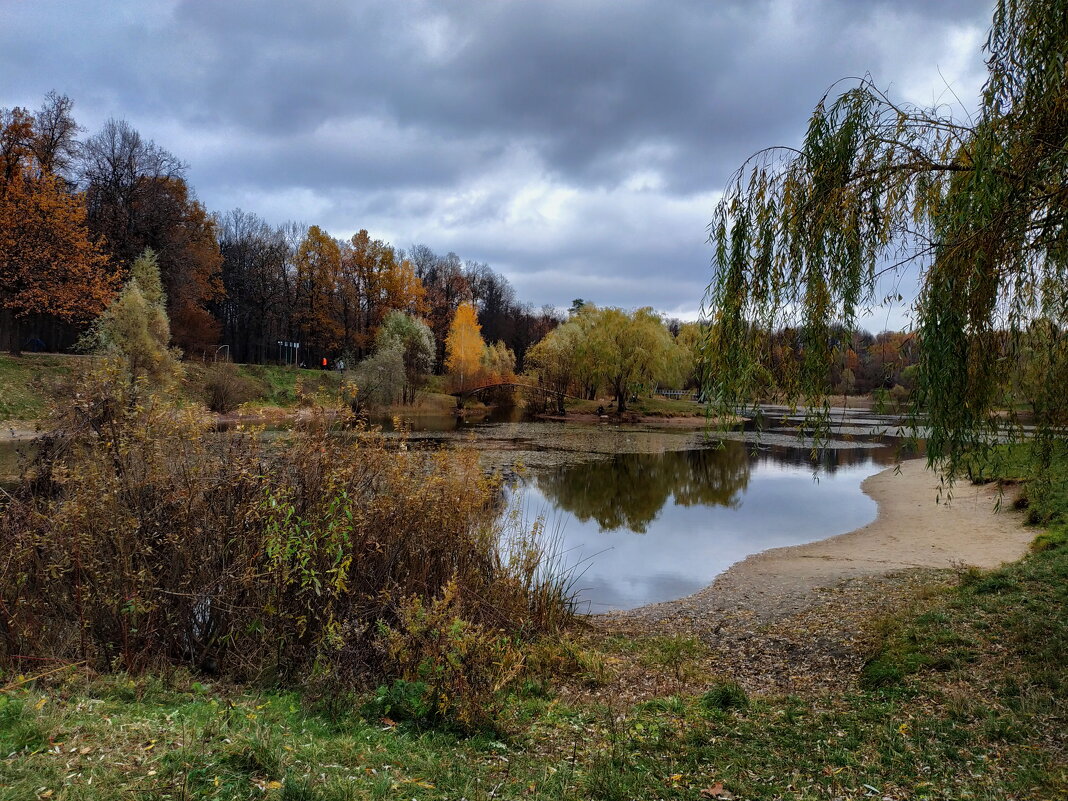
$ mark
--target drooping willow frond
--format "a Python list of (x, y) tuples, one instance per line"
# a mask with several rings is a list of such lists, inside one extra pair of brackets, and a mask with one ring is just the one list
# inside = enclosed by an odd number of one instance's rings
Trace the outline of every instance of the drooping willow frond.
[[(830, 91), (816, 106), (800, 149), (769, 149), (752, 156), (734, 176), (709, 226), (716, 270), (705, 300), (712, 323), (708, 394), (722, 414), (770, 394), (792, 403), (816, 404), (824, 396), (841, 329), (851, 330), (859, 313), (878, 304), (879, 275), (918, 263), (921, 285), (915, 308), (915, 333), (921, 348), (914, 407), (924, 415), (930, 458), (956, 471), (964, 454), (1003, 438), (1007, 427), (993, 412), (1013, 408), (1022, 393), (1021, 360), (1043, 348), (1061, 353), (1068, 317), (1068, 48), (1067, 0), (1001, 0), (986, 47), (990, 72), (977, 117), (965, 124), (938, 110), (895, 103), (866, 77), (832, 100)], [(1055, 433), (1068, 422), (1068, 402), (1035, 406), (1039, 432)], [(797, 332), (793, 359), (771, 359), (772, 332), (784, 328)], [(1063, 372), (1052, 368), (1044, 380), (1052, 381)]]

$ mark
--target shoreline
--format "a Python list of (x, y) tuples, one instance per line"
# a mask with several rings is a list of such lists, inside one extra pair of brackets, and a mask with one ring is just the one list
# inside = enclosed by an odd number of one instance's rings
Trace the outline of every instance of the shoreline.
[[(543, 413), (533, 415), (535, 422), (549, 422), (598, 423), (609, 425), (644, 425), (674, 427), (690, 427), (697, 428), (720, 425), (718, 418), (705, 416), (703, 413), (686, 416), (676, 415), (642, 415), (627, 413), (622, 417), (615, 415), (599, 415), (592, 413), (570, 413), (564, 416)], [(738, 425), (748, 422), (748, 418), (736, 417), (730, 421), (730, 425)]]
[(751, 622), (766, 623), (787, 617), (818, 603), (821, 594), (854, 580), (880, 581), (903, 571), (970, 567), (991, 568), (1025, 556), (1035, 535), (1023, 525), (1023, 515), (1006, 502), (996, 514), (997, 485), (955, 484), (950, 503), (938, 499), (940, 476), (927, 470), (925, 458), (904, 461), (865, 479), (860, 488), (879, 505), (876, 520), (860, 528), (807, 544), (770, 549), (750, 555), (717, 576), (708, 586), (689, 596), (633, 609), (599, 614), (589, 618), (611, 624), (665, 625), (670, 622), (711, 620), (742, 616)]

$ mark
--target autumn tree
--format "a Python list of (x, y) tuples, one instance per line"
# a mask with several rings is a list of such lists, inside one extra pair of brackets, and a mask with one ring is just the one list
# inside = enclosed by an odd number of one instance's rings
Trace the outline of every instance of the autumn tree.
[(352, 410), (358, 414), (372, 407), (390, 406), (404, 396), (405, 374), (402, 348), (396, 340), (388, 340), (371, 355), (357, 364), (353, 370), (353, 380), (355, 384), (355, 391), (351, 401)]
[(109, 305), (84, 338), (84, 344), (95, 353), (123, 358), (134, 383), (143, 376), (158, 384), (164, 383), (175, 374), (178, 355), (169, 348), (171, 337), (169, 320), (166, 311), (166, 300), (156, 254), (147, 249), (132, 265), (130, 277), (119, 294)]
[(185, 181), (167, 180), (156, 187), (157, 199), (164, 216), (159, 228), (149, 239), (148, 245), (155, 243), (161, 248), (160, 266), (166, 292), (175, 345), (189, 352), (212, 353), (219, 338), (220, 327), (210, 310), (212, 302), (223, 297), (225, 292), (221, 279), (222, 260), (215, 221), (200, 202), (191, 197)]
[[(801, 147), (761, 151), (740, 168), (717, 208), (711, 226), (717, 268), (707, 298), (720, 343), (710, 386), (716, 405), (727, 412), (746, 402), (761, 357), (747, 331), (753, 322), (772, 329), (792, 319), (802, 336), (799, 379), (778, 387), (788, 398), (819, 404), (834, 357), (829, 328), (838, 322), (851, 329), (860, 310), (878, 301), (879, 275), (918, 262), (922, 284), (914, 306), (919, 357), (914, 409), (924, 412), (928, 458), (955, 473), (967, 453), (988, 448), (1003, 439), (1007, 429), (994, 410), (1011, 407), (1012, 372), (1000, 366), (1023, 346), (1029, 323), (1041, 315), (1064, 329), (1068, 316), (1064, 287), (1068, 281), (1068, 76), (1064, 59), (1068, 20), (1063, 0), (999, 0), (986, 44), (988, 75), (976, 115), (964, 121), (946, 117), (940, 110), (896, 103), (866, 80), (833, 99), (826, 95), (817, 105)], [(1040, 438), (1057, 434), (1053, 419), (1036, 419)]]
[(229, 344), (233, 360), (240, 362), (262, 362), (277, 352), (276, 341), (289, 339), (288, 269), (290, 249), (283, 230), (272, 226), (253, 214), (236, 209), (222, 216), (218, 224), (220, 250), (223, 260), (221, 277), (226, 294), (212, 302), (212, 310), (221, 324), (223, 341)]
[(581, 339), (585, 336), (584, 332), (576, 325), (569, 321), (558, 327), (527, 351), (527, 362), (528, 374), (533, 374), (540, 385), (553, 391), (558, 414), (565, 414), (564, 399), (565, 394), (577, 394), (578, 390), (573, 390), (572, 383), (580, 368)]
[(679, 373), (680, 355), (674, 340), (661, 319), (651, 308), (646, 307), (629, 313), (617, 308), (600, 309), (594, 318), (590, 333), (600, 373), (614, 396), (618, 413), (625, 412), (628, 399), (640, 389), (660, 380), (672, 380)]
[(414, 404), (416, 393), (425, 384), (427, 376), (433, 371), (436, 348), (432, 332), (423, 321), (400, 310), (393, 310), (387, 315), (376, 336), (376, 351), (393, 349), (400, 353), (403, 375), (402, 399), (405, 403)]
[(87, 193), (90, 223), (95, 233), (107, 240), (111, 253), (120, 263), (131, 265), (144, 249), (141, 244), (144, 239), (144, 216), (153, 216), (153, 190), (161, 181), (183, 179), (186, 166), (177, 158), (151, 141), (144, 140), (138, 132), (125, 121), (109, 119), (99, 132), (85, 141), (81, 147), (80, 176)]
[(473, 302), (478, 310), (479, 322), (482, 328), (483, 336), (490, 341), (510, 341), (514, 338), (516, 325), (520, 316), (514, 290), (505, 277), (497, 273), (484, 263), (468, 261), (464, 273), (470, 289)]
[(51, 172), (56, 156), (46, 164), (38, 159), (39, 138), (34, 119), (25, 109), (0, 110), (0, 321), (10, 350), (17, 354), (22, 344), (27, 320), (35, 316), (51, 317), (69, 323), (82, 323), (100, 314), (117, 287), (116, 273), (89, 234), (83, 197), (69, 192), (65, 181)]
[(338, 242), (317, 226), (311, 226), (299, 246), (295, 258), (295, 294), (292, 312), (293, 333), (311, 358), (318, 360), (341, 348), (344, 332), (340, 319), (336, 290), (341, 262), (341, 252)]
[(464, 262), (453, 252), (441, 257), (425, 245), (416, 245), (402, 255), (412, 266), (425, 291), (423, 302), (426, 311), (417, 313), (426, 319), (438, 341), (440, 366), (444, 365), (444, 342), (457, 307), (465, 301), (475, 306), (482, 335), (487, 341), (500, 341), (515, 354), (517, 370), (522, 370), (527, 349), (541, 340), (562, 321), (558, 313), (551, 305), (536, 309), (529, 304), (520, 303), (508, 279), (485, 263), (471, 260)]
[(516, 357), (513, 351), (501, 340), (495, 343), (485, 345), (482, 358), (482, 366), (484, 379), (489, 382), (515, 382)]
[(44, 103), (34, 116), (31, 146), (34, 156), (44, 173), (66, 179), (72, 169), (78, 150), (77, 134), (81, 130), (73, 118), (73, 101), (68, 97), (52, 91), (46, 95)]
[(451, 325), (460, 305), (471, 300), (470, 287), (464, 273), (461, 261), (456, 254), (450, 253), (445, 256), (438, 256), (426, 245), (417, 245), (411, 249), (408, 258), (426, 291), (425, 300), (427, 307), (426, 318), (438, 344), (437, 364), (447, 370), (446, 345)]
[(425, 314), (428, 310), (425, 287), (415, 274), (414, 269), (410, 262), (404, 259), (399, 260), (393, 259), (378, 276), (378, 306), (372, 320), (372, 329), (377, 335), (377, 328), (388, 315), (395, 311), (419, 317)]
[(516, 359), (516, 368), (522, 371), (528, 348), (545, 337), (560, 321), (559, 315), (551, 306), (536, 310), (528, 304), (518, 302), (515, 290), (505, 276), (493, 270), (485, 263), (469, 261), (465, 263), (464, 274), (472, 300), (478, 311), (478, 319), (484, 338), (489, 341), (500, 341), (513, 352)]
[[(594, 400), (602, 382), (603, 340), (593, 337), (593, 332), (600, 318), (601, 310), (592, 303), (586, 303), (572, 314), (567, 321), (554, 328), (528, 351), (529, 368), (537, 376), (540, 383), (557, 391), (588, 399)], [(564, 414), (563, 398), (557, 395), (558, 412)]]
[(680, 324), (674, 339), (678, 348), (678, 383), (680, 387), (699, 387), (703, 381), (706, 352), (713, 345), (710, 341), (710, 328), (705, 322), (689, 322)]
[(398, 259), (395, 250), (386, 242), (371, 238), (367, 230), (361, 229), (345, 245), (341, 254), (339, 285), (339, 304), (345, 347), (359, 354), (367, 353), (374, 343), (378, 328), (389, 313), (395, 310), (418, 316), (426, 313), (425, 290), (412, 265), (404, 259)]
[(446, 370), (450, 374), (457, 389), (464, 390), (475, 384), (482, 371), (482, 361), (485, 344), (480, 332), (476, 310), (471, 303), (462, 303), (457, 309), (446, 338)]
[(115, 263), (127, 267), (148, 247), (157, 252), (176, 344), (191, 352), (213, 350), (220, 329), (207, 308), (225, 292), (221, 279), (222, 259), (215, 222), (193, 195), (185, 180), (185, 166), (177, 157), (142, 136), (125, 121), (109, 120), (97, 134), (85, 141), (80, 151), (81, 179), (86, 191), (91, 231), (105, 242)]

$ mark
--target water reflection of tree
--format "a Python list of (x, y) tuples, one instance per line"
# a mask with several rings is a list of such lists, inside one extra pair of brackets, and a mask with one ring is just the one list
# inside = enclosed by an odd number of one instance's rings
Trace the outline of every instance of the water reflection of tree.
[(786, 465), (808, 468), (818, 472), (833, 475), (840, 469), (864, 464), (874, 461), (878, 464), (893, 463), (892, 455), (894, 451), (890, 446), (880, 446), (849, 448), (825, 448), (814, 453), (810, 447), (771, 445), (756, 448), (753, 457), (754, 462), (763, 466), (768, 464), (778, 466)]
[(537, 487), (550, 501), (584, 521), (595, 519), (603, 530), (625, 528), (643, 534), (672, 495), (677, 504), (685, 506), (700, 505), (735, 506), (750, 477), (750, 462), (747, 450), (742, 443), (727, 442), (724, 448), (650, 454), (621, 454), (610, 460), (567, 466), (537, 478)]
[(896, 440), (879, 441), (875, 440), (860, 447), (838, 448), (830, 447), (819, 450), (814, 454), (810, 447), (756, 444), (753, 454), (754, 465), (787, 465), (810, 468), (817, 472), (833, 475), (840, 469), (873, 463), (880, 467), (892, 466), (903, 460), (913, 458), (924, 453), (923, 444)]

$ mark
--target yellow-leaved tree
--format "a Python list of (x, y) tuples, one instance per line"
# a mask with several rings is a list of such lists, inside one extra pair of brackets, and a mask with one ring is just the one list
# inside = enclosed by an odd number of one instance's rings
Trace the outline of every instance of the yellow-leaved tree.
[(472, 303), (462, 303), (457, 309), (446, 338), (446, 370), (451, 377), (455, 388), (462, 391), (475, 385), (482, 372), (482, 361), (485, 344), (481, 334), (481, 327), (477, 320), (477, 313)]

